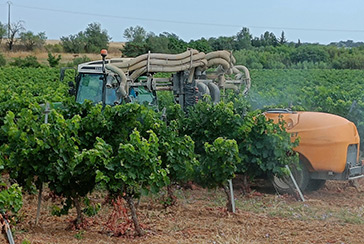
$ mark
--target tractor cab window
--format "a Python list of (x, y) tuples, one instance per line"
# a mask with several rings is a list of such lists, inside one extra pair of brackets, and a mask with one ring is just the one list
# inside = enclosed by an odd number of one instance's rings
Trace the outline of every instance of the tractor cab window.
[(153, 93), (148, 91), (145, 87), (140, 86), (138, 87), (131, 87), (129, 91), (129, 96), (132, 102), (142, 104), (146, 106), (155, 106), (156, 104), (156, 97)]
[(81, 103), (83, 103), (86, 99), (91, 101), (95, 103), (102, 103), (102, 86), (103, 84), (102, 75), (98, 74), (80, 74), (80, 78), (79, 83), (77, 95), (76, 102)]
[[(79, 84), (77, 93), (76, 102), (81, 103), (83, 103), (86, 99), (91, 101), (94, 103), (102, 103), (103, 75), (101, 74), (80, 74), (79, 80)], [(106, 98), (105, 104), (109, 105), (114, 105), (117, 100), (116, 92), (114, 88), (106, 88), (105, 92)]]

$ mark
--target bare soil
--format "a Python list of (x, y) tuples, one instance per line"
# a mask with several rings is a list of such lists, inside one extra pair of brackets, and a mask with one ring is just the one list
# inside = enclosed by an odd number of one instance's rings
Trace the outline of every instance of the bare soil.
[[(50, 199), (46, 200), (48, 192), (44, 193), (39, 227), (34, 225), (37, 201), (37, 195), (25, 195), (24, 200), (24, 205), (21, 211), (21, 221), (12, 229), (17, 243), (28, 241), (35, 244), (52, 243), (215, 243), (363, 243), (364, 229), (364, 193), (359, 191), (363, 184), (364, 180), (358, 180), (359, 188), (355, 188), (346, 182), (328, 181), (323, 188), (316, 192), (305, 194), (306, 202), (298, 201), (291, 196), (285, 195), (278, 195), (273, 188), (254, 190), (249, 195), (242, 195), (240, 189), (235, 188), (235, 194), (237, 209), (237, 213), (233, 214), (226, 212), (225, 204), (226, 200), (222, 190), (210, 191), (199, 188), (177, 190), (178, 204), (165, 209), (157, 196), (142, 198), (138, 209), (140, 221), (143, 225), (147, 235), (140, 237), (136, 237), (131, 230), (121, 237), (114, 237), (104, 228), (112, 208), (108, 204), (104, 204), (105, 192), (99, 191), (93, 194), (91, 200), (95, 202), (104, 203), (97, 217), (88, 218), (88, 227), (81, 230), (69, 230), (70, 223), (75, 217), (74, 209), (68, 216), (57, 217), (50, 214), (51, 206), (60, 202), (59, 198), (55, 203)], [(4, 237), (0, 235), (0, 243), (6, 243)]]

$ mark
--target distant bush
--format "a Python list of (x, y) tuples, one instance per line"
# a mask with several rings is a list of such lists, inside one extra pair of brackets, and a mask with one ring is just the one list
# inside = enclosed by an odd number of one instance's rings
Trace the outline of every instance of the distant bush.
[(45, 48), (48, 52), (57, 53), (62, 53), (64, 51), (62, 45), (60, 44), (47, 44), (44, 46)]
[(36, 68), (41, 67), (41, 64), (40, 64), (35, 56), (28, 56), (24, 58), (14, 58), (14, 61), (10, 63), (11, 66), (15, 66), (23, 68), (31, 67)]
[(78, 57), (74, 58), (72, 62), (68, 62), (66, 66), (69, 67), (71, 67), (79, 65), (79, 64), (91, 61), (91, 59), (85, 55), (81, 56), (83, 57)]
[(48, 61), (50, 67), (55, 67), (59, 65), (59, 61), (61, 60), (61, 55), (58, 55), (56, 58), (56, 55), (52, 55), (52, 53), (50, 52), (48, 52), (48, 57), (47, 61)]
[(3, 66), (7, 65), (6, 64), (6, 61), (4, 56), (1, 54), (0, 55), (0, 67)]

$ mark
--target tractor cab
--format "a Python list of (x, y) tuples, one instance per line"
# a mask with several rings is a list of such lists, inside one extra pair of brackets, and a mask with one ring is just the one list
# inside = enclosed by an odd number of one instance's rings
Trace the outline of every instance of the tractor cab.
[[(124, 103), (138, 103), (150, 106), (156, 106), (156, 95), (155, 91), (151, 91), (147, 86), (147, 77), (143, 76), (139, 77), (136, 87), (132, 84), (127, 87), (128, 93), (125, 97), (120, 93), (120, 76), (116, 73), (109, 70), (105, 69), (105, 65), (112, 63), (112, 60), (105, 60), (105, 55), (101, 61), (93, 61), (85, 63), (79, 65), (77, 71), (77, 75), (75, 78), (75, 83), (71, 82), (69, 84), (70, 88), (69, 93), (75, 96), (76, 103), (83, 103), (86, 99), (91, 101), (95, 104), (109, 105), (112, 106)], [(127, 58), (123, 59), (121, 58), (116, 61), (121, 62), (131, 60)]]
[[(115, 90), (111, 88), (105, 89), (103, 87), (103, 83), (104, 75), (102, 74), (79, 73), (76, 84), (77, 89), (76, 98), (76, 102), (83, 103), (86, 99), (91, 101), (96, 104), (100, 103), (104, 103), (107, 105), (113, 105), (117, 102), (119, 102), (116, 95)], [(103, 90), (105, 90), (105, 99), (103, 102)]]

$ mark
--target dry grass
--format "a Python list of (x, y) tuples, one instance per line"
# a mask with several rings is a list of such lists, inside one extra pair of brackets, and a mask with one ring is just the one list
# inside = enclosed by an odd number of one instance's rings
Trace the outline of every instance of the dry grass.
[[(44, 49), (40, 50), (28, 51), (13, 51), (11, 52), (7, 50), (5, 44), (4, 39), (0, 47), (0, 51), (4, 56), (6, 58), (7, 62), (11, 62), (14, 58), (24, 58), (27, 56), (36, 56), (39, 62), (43, 64), (48, 65), (48, 61), (47, 60), (48, 56), (48, 52)], [(96, 60), (101, 59), (100, 54), (88, 53), (84, 54), (84, 53), (77, 54), (65, 53), (53, 53), (53, 55), (62, 55), (61, 63), (67, 63), (73, 60), (74, 58), (79, 57), (86, 56), (92, 60)], [(116, 58), (121, 57), (121, 53), (120, 49), (123, 47), (124, 43), (122, 42), (110, 42), (108, 50), (108, 58)], [(47, 40), (45, 45), (53, 45), (61, 43), (59, 40)]]

